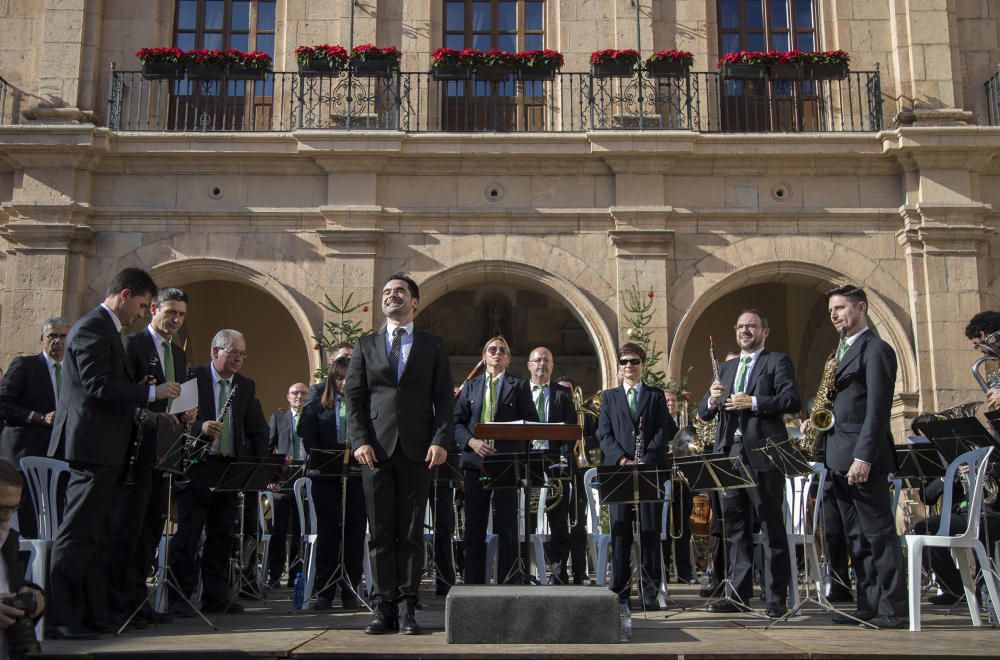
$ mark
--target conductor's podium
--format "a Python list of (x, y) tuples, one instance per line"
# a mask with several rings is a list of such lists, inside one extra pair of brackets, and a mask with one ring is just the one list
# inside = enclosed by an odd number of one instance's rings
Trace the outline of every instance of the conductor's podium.
[(451, 588), (446, 601), (445, 624), (448, 643), (468, 644), (597, 644), (618, 642), (620, 625), (618, 600), (615, 594), (607, 589), (581, 586), (461, 586)]

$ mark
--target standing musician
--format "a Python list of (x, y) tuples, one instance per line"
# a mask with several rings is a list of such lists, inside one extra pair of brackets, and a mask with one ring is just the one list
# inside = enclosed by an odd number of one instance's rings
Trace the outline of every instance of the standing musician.
[(53, 637), (64, 639), (88, 639), (98, 632), (114, 632), (118, 627), (108, 611), (102, 556), (108, 533), (113, 496), (127, 459), (137, 406), (179, 395), (181, 387), (173, 381), (154, 386), (140, 382), (145, 374), (136, 374), (126, 354), (122, 329), (143, 316), (158, 288), (146, 271), (128, 267), (117, 274), (108, 286), (105, 300), (75, 323), (67, 337), (60, 391), (48, 454), (69, 461), (70, 475), (66, 493), (67, 509), (52, 548), (49, 590), (48, 626)]
[[(365, 521), (366, 515), (363, 489), (360, 478), (343, 473), (337, 476), (311, 474), (313, 496), (317, 515), (316, 580), (318, 587), (316, 600), (313, 606), (314, 610), (329, 610), (339, 582), (341, 589), (341, 602), (345, 610), (356, 610), (359, 605), (355, 590), (360, 586), (365, 548)], [(330, 367), (321, 398), (309, 402), (303, 409), (298, 422), (298, 430), (308, 452), (318, 449), (333, 449), (348, 450), (344, 385), (349, 363), (349, 358), (341, 357)], [(334, 573), (343, 557), (344, 572), (334, 581)]]
[[(301, 570), (300, 546), (301, 536), (299, 520), (291, 493), (274, 492), (273, 498), (271, 548), (269, 560), (267, 585), (272, 588), (279, 586), (281, 576), (285, 569), (286, 558), (288, 558), (288, 568), (287, 587), (293, 587), (297, 564)], [(289, 387), (286, 396), (290, 409), (274, 412), (269, 420), (269, 449), (273, 454), (286, 457), (287, 461), (305, 461), (308, 455), (298, 429), (298, 423), (310, 389), (303, 383), (294, 383)]]
[[(554, 366), (554, 357), (549, 349), (539, 346), (531, 351), (527, 365), (530, 373), (530, 384), (538, 421), (550, 423), (577, 424), (577, 416), (572, 396), (572, 391), (558, 384), (551, 383)], [(547, 514), (550, 531), (549, 569), (556, 584), (569, 584), (567, 565), (570, 553), (569, 516), (571, 503), (569, 481), (564, 482), (563, 496)], [(573, 460), (573, 441), (554, 442), (541, 440), (534, 442), (534, 449), (558, 449), (568, 469)], [(539, 501), (538, 506), (543, 507), (546, 503)]]
[[(869, 328), (867, 317), (868, 303), (866, 293), (858, 287), (847, 285), (829, 290), (826, 295), (831, 322), (845, 337), (837, 348), (836, 393), (833, 403), (834, 427), (826, 433), (825, 462), (834, 484), (833, 493), (836, 504), (848, 526), (846, 530), (857, 580), (857, 608), (852, 617), (835, 615), (833, 623), (853, 625), (859, 618), (879, 628), (902, 628), (907, 626), (907, 588), (901, 547), (897, 535), (886, 476), (897, 468), (889, 422), (897, 367), (896, 356), (892, 348)], [(809, 419), (803, 423), (803, 432), (808, 429)]]
[[(676, 426), (668, 416), (663, 390), (643, 384), (641, 380), (647, 353), (641, 346), (630, 342), (622, 345), (618, 351), (618, 362), (621, 367), (622, 385), (602, 392), (597, 434), (604, 458), (604, 466), (632, 465), (638, 463), (660, 465), (665, 464), (666, 448), (676, 433)], [(659, 536), (663, 506), (661, 502), (643, 502), (638, 505), (641, 555), (641, 594), (644, 610), (659, 610), (657, 597), (661, 576)], [(631, 586), (634, 509), (633, 504), (613, 504), (609, 506), (612, 542), (612, 590), (619, 595), (620, 602), (628, 603)], [(640, 447), (636, 446), (636, 436), (641, 430)]]
[[(199, 401), (197, 416), (191, 432), (210, 445), (206, 457), (189, 467), (187, 483), (175, 484), (178, 526), (170, 547), (171, 568), (183, 594), (189, 598), (194, 594), (198, 577), (197, 550), (203, 530), (205, 535), (200, 567), (203, 588), (202, 609), (207, 612), (238, 613), (243, 611), (243, 605), (229, 599), (229, 562), (235, 548), (238, 519), (238, 497), (236, 493), (212, 491), (228, 467), (237, 458), (267, 456), (268, 428), (255, 393), (255, 381), (238, 374), (247, 357), (245, 336), (236, 330), (225, 329), (217, 332), (210, 344), (211, 363), (192, 369), (198, 385)], [(188, 618), (195, 614), (188, 603), (176, 593), (171, 593), (171, 614)]]
[[(365, 634), (384, 634), (398, 629), (402, 634), (418, 634), (422, 631), (414, 616), (423, 565), (423, 520), (434, 468), (444, 463), (452, 444), (453, 386), (447, 353), (442, 339), (414, 329), (413, 321), (419, 302), (419, 287), (410, 277), (400, 272), (387, 276), (382, 289), (382, 310), (387, 322), (381, 331), (359, 338), (350, 361), (345, 392), (347, 423), (354, 456), (362, 466), (362, 482), (373, 544), (374, 618), (365, 629)], [(401, 600), (404, 607), (400, 617), (398, 607)]]
[(524, 453), (524, 443), (519, 441), (490, 441), (473, 437), (477, 423), (504, 422), (523, 420), (538, 422), (538, 416), (528, 382), (505, 372), (510, 361), (510, 347), (501, 335), (486, 341), (482, 353), (485, 372), (463, 384), (455, 403), (454, 416), (455, 441), (461, 451), (460, 466), (463, 470), (466, 531), (464, 543), (464, 584), (486, 584), (486, 534), (492, 499), (494, 532), (498, 537), (497, 583), (522, 583), (525, 577), (516, 571), (518, 554), (517, 493), (515, 489), (486, 489), (481, 478), (482, 458), (497, 453)]
[[(584, 483), (585, 467), (578, 465), (573, 478), (572, 487), (573, 499), (570, 504), (570, 524), (569, 529), (571, 562), (573, 569), (572, 581), (574, 585), (583, 585), (587, 578), (587, 522), (589, 514), (589, 506), (587, 494), (590, 485)], [(587, 456), (588, 440), (594, 443), (592, 431), (594, 425), (593, 418), (588, 415), (583, 418), (583, 452)], [(557, 383), (572, 393), (576, 389), (573, 381), (566, 376), (560, 376)], [(578, 423), (580, 418), (578, 413)]]
[(801, 404), (792, 364), (787, 355), (766, 350), (764, 345), (769, 333), (767, 317), (760, 310), (748, 309), (740, 314), (735, 325), (736, 338), (740, 349), (739, 359), (726, 360), (720, 371), (720, 380), (713, 382), (700, 404), (698, 414), (704, 420), (720, 414), (714, 450), (741, 458), (756, 487), (723, 491), (722, 500), (725, 534), (728, 538), (728, 561), (737, 603), (724, 599), (711, 603), (708, 609), (712, 612), (734, 612), (747, 609), (753, 586), (753, 517), (755, 513), (765, 538), (764, 552), (766, 615), (775, 619), (787, 613), (786, 600), (791, 569), (783, 512), (785, 477), (761, 450), (767, 440), (788, 438), (782, 415), (799, 411)]
[[(60, 317), (47, 319), (42, 326), (40, 340), (42, 348), (41, 353), (14, 358), (0, 387), (0, 417), (7, 422), (0, 434), (0, 456), (8, 459), (22, 475), (19, 460), (25, 456), (46, 456), (51, 438), (51, 432), (61, 381), (66, 338), (69, 331), (69, 322)], [(22, 538), (36, 539), (38, 534), (35, 506), (25, 487), (18, 519)]]
[[(147, 597), (146, 577), (150, 574), (167, 512), (167, 481), (162, 473), (153, 470), (157, 455), (158, 415), (151, 415), (146, 418), (141, 434), (141, 444), (133, 449), (135, 455), (130, 482), (123, 484), (114, 504), (112, 533), (106, 564), (109, 603), (115, 615), (124, 619)], [(184, 351), (174, 340), (186, 318), (188, 295), (177, 288), (164, 288), (157, 293), (150, 306), (152, 317), (149, 325), (140, 331), (126, 337), (126, 351), (136, 375), (145, 375), (154, 384), (183, 380), (187, 373), (187, 360)], [(142, 620), (163, 620), (146, 604), (136, 617)], [(155, 413), (166, 413), (170, 401), (165, 399), (149, 404), (148, 410)], [(197, 411), (192, 410), (184, 414), (183, 421), (192, 423)], [(175, 436), (181, 434), (178, 422)]]

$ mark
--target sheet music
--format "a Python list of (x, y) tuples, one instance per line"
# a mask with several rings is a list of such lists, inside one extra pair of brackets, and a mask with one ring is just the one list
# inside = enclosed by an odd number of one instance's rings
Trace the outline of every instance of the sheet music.
[(174, 414), (179, 413), (183, 413), (198, 407), (199, 401), (197, 382), (197, 378), (192, 378), (181, 385), (181, 394), (176, 398), (171, 400), (168, 412)]

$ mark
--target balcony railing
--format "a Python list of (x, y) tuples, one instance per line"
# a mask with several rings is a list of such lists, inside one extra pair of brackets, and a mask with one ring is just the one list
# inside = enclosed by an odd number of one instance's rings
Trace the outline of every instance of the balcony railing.
[(476, 132), (580, 132), (598, 130), (687, 130), (701, 132), (813, 132), (878, 131), (883, 127), (879, 71), (857, 71), (840, 81), (748, 82), (723, 80), (718, 72), (694, 72), (687, 78), (650, 78), (641, 73), (628, 78), (598, 78), (589, 73), (560, 73), (551, 81), (508, 80), (497, 82), (477, 80), (437, 81), (427, 72), (401, 72), (390, 78), (355, 77), (345, 73), (305, 77), (296, 72), (271, 72), (261, 81), (146, 81), (136, 71), (113, 71), (107, 123), (115, 131), (289, 131), (305, 129)]
[(22, 94), (19, 90), (0, 76), (0, 125), (10, 125), (20, 123), (20, 114), (22, 98)]
[(995, 126), (1000, 125), (1000, 68), (985, 82), (985, 88), (987, 100), (987, 113), (989, 125)]

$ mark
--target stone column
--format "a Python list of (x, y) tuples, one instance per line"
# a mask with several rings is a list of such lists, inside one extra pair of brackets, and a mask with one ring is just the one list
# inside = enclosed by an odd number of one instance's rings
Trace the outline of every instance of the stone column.
[[(377, 261), (381, 253), (384, 240), (384, 230), (376, 229), (324, 228), (316, 231), (325, 248), (324, 277), (327, 287), (326, 294), (339, 305), (350, 296), (352, 304), (367, 303), (368, 311), (359, 310), (351, 315), (366, 328), (374, 328), (374, 319), (378, 318), (376, 310), (380, 309), (380, 300), (373, 298), (378, 292), (378, 281)], [(329, 312), (325, 312), (324, 322), (341, 320), (331, 318)]]
[(98, 75), (97, 66), (100, 37), (102, 3), (98, 0), (45, 0), (42, 16), (41, 36), (36, 63), (38, 97), (42, 99), (34, 108), (25, 111), (26, 118), (44, 123), (92, 123)]

